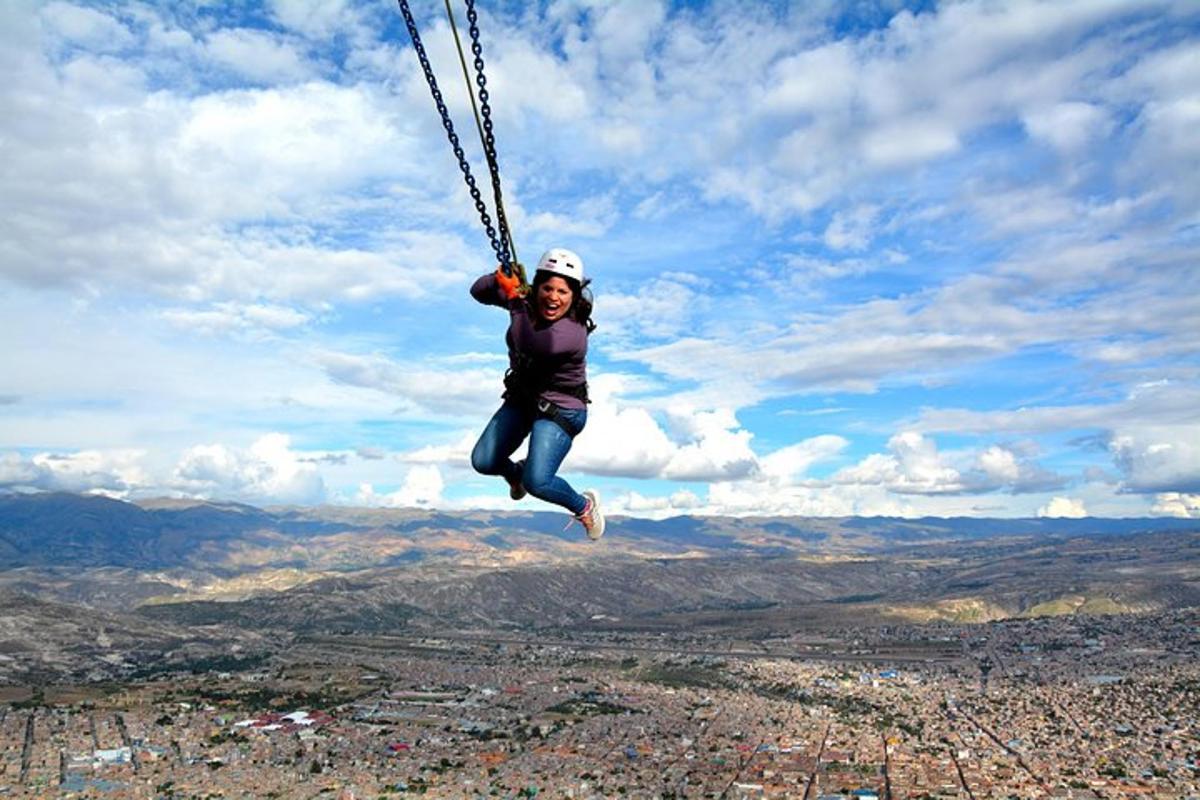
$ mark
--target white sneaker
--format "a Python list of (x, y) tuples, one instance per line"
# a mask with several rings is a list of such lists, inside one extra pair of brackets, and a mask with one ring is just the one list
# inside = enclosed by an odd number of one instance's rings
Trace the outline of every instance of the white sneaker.
[(605, 529), (605, 519), (600, 507), (598, 491), (592, 490), (586, 490), (581, 494), (588, 500), (585, 509), (576, 517), (583, 525), (590, 540), (597, 540), (603, 536)]

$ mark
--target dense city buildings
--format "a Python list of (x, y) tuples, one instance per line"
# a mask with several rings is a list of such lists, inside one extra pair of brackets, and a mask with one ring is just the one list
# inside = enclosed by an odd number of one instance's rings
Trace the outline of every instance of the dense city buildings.
[(230, 798), (528, 797), (583, 798), (967, 798), (1200, 798), (1200, 613), (1186, 611), (1142, 616), (1060, 617), (969, 625), (850, 627), (831, 632), (741, 640), (671, 632), (564, 632), (532, 638), (476, 632), (421, 638), (351, 636), (312, 638), (249, 668), (244, 660), (204, 671), (134, 677), (120, 684), (0, 687), (0, 794), (15, 797)]

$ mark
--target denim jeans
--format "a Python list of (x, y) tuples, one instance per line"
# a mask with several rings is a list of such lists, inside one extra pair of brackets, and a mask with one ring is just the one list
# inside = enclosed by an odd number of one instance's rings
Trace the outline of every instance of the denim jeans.
[[(511, 483), (520, 482), (530, 495), (563, 507), (575, 514), (582, 513), (587, 500), (556, 474), (558, 469), (571, 447), (573, 439), (560, 425), (514, 403), (506, 401), (494, 414), (474, 447), (471, 458), (473, 468), (481, 474), (502, 476)], [(560, 415), (578, 434), (586, 423), (587, 409), (559, 409)], [(509, 457), (529, 435), (529, 446), (522, 474)]]

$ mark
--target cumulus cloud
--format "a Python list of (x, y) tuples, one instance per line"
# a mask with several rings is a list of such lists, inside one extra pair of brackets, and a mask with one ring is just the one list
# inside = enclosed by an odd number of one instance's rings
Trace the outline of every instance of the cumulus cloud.
[(791, 486), (778, 486), (757, 482), (744, 481), (718, 484), (709, 487), (704, 513), (732, 515), (840, 517), (851, 516), (885, 516), (912, 517), (918, 514), (911, 501), (890, 495), (880, 487), (856, 486), (829, 487)]
[(246, 450), (219, 444), (198, 445), (185, 452), (175, 468), (172, 483), (177, 490), (191, 496), (237, 499), (249, 502), (311, 504), (322, 502), (325, 496), (324, 482), (316, 467), (291, 449), (291, 438), (285, 434), (273, 433), (262, 436)]
[(1122, 487), (1131, 492), (1193, 494), (1200, 492), (1200, 424), (1187, 427), (1124, 429), (1114, 435), (1109, 443), (1110, 452), (1124, 477)]
[(434, 465), (413, 466), (406, 474), (402, 486), (394, 492), (379, 494), (370, 483), (361, 484), (354, 500), (356, 504), (365, 506), (400, 507), (436, 507), (444, 501), (442, 495), (445, 485), (440, 469)]
[[(46, 61), (35, 37), (9, 35), (5, 44), (21, 51), (20, 78), (0, 88), (0, 110), (22, 124), (5, 128), (5, 145), (22, 156), (9, 159), (0, 225), (5, 279), (32, 286), (82, 286), (98, 293), (130, 288), (192, 300), (257, 301), (262, 297), (315, 303), (337, 296), (353, 302), (394, 293), (416, 294), (464, 277), (443, 266), (447, 254), (468, 262), (468, 249), (455, 235), (407, 230), (391, 217), (397, 199), (378, 185), (391, 177), (422, 184), (427, 178), (413, 124), (397, 113), (394, 99), (369, 84), (341, 86), (319, 80), (301, 80), (290, 85), (203, 92), (152, 91), (154, 59), (91, 67), (88, 54), (73, 53), (64, 67)], [(280, 64), (280, 47), (265, 34), (236, 29), (212, 31), (207, 46), (237, 44), (229, 59), (243, 67), (305, 76), (301, 56), (288, 50), (289, 65)], [(133, 35), (120, 21), (98, 10), (55, 4), (43, 11), (82, 36), (85, 28), (104, 40), (117, 38), (102, 22)], [(349, 217), (382, 219), (357, 238), (368, 247), (346, 246), (318, 234), (313, 225), (347, 223)], [(408, 220), (424, 215), (446, 218), (446, 204), (414, 192), (406, 205)], [(180, 45), (203, 59), (198, 43), (185, 36)], [(177, 30), (169, 20), (158, 19), (151, 30)]]
[(889, 454), (872, 454), (855, 466), (842, 469), (832, 477), (835, 483), (852, 484), (881, 485), (898, 494), (925, 494), (954, 493), (964, 490), (965, 484), (959, 471), (945, 464), (933, 441), (911, 431), (894, 435), (888, 442)]
[[(408, 464), (441, 465), (462, 468), (470, 468), (470, 455), (482, 429), (465, 433), (457, 440), (451, 444), (427, 445), (397, 454), (399, 460)], [(523, 451), (519, 448), (512, 458), (519, 460)]]
[(1088, 516), (1084, 503), (1081, 499), (1055, 496), (1046, 505), (1038, 509), (1036, 516), (1050, 518), (1083, 518)]
[(742, 477), (757, 469), (757, 459), (749, 444), (754, 434), (741, 427), (734, 413), (727, 408), (704, 412), (686, 408), (677, 408), (668, 412), (669, 425), (686, 443), (679, 447), (663, 471), (663, 477), (676, 480), (722, 480)]
[(577, 438), (564, 467), (592, 474), (647, 478), (658, 476), (672, 460), (678, 448), (647, 409), (639, 406), (621, 402), (616, 395), (621, 380), (616, 375), (593, 380), (590, 385), (593, 401), (585, 429)]
[(1037, 447), (1023, 448), (1011, 446), (991, 445), (976, 454), (972, 468), (964, 473), (967, 491), (981, 492), (1001, 489), (1014, 493), (1026, 493), (1041, 492), (1060, 488), (1068, 481), (1065, 477), (1042, 467), (1036, 461)]
[(13, 451), (0, 456), (0, 488), (12, 490), (29, 491), (35, 490), (103, 493), (112, 496), (122, 496), (150, 482), (142, 462), (146, 453), (140, 450), (83, 450), (66, 453), (40, 453), (26, 458)]
[(599, 475), (695, 481), (720, 481), (740, 478), (757, 470), (757, 458), (750, 446), (752, 434), (741, 426), (734, 413), (728, 409), (707, 410), (676, 406), (667, 410), (662, 421), (644, 406), (621, 397), (626, 381), (618, 373), (598, 376), (590, 385), (592, 397), (587, 424), (564, 464), (565, 468)]
[(1157, 495), (1151, 513), (1157, 515), (1200, 519), (1200, 494), (1190, 494), (1175, 492), (1168, 492)]
[(703, 509), (704, 504), (700, 497), (690, 491), (682, 490), (660, 497), (649, 497), (635, 491), (604, 500), (604, 506), (607, 513), (622, 513), (640, 517), (653, 518), (660, 518), (690, 513)]
[(1041, 466), (1031, 457), (1037, 453), (1023, 452), (1010, 446), (991, 445), (981, 450), (946, 453), (940, 452), (934, 440), (914, 431), (904, 431), (893, 436), (887, 443), (888, 453), (871, 454), (855, 465), (838, 471), (831, 480), (837, 484), (878, 485), (898, 494), (938, 495), (943, 494), (978, 494), (999, 491), (1014, 493), (1038, 492), (1062, 486), (1066, 480)]

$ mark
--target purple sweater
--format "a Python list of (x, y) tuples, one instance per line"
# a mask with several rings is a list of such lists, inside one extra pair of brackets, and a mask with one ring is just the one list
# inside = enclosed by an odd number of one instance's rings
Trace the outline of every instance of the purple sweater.
[(586, 383), (587, 332), (584, 326), (575, 320), (564, 318), (548, 323), (541, 319), (523, 299), (508, 300), (501, 294), (494, 274), (487, 274), (477, 279), (471, 288), (471, 294), (479, 303), (507, 308), (511, 317), (506, 339), (511, 367), (516, 370), (523, 356), (531, 361), (534, 372), (546, 379), (537, 381), (545, 387), (538, 396), (563, 408), (580, 409), (587, 407), (578, 397), (555, 389), (578, 387)]

